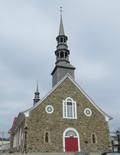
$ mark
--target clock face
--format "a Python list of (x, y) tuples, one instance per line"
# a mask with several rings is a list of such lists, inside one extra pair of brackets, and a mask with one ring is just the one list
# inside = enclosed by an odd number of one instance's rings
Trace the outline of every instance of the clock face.
[(84, 113), (87, 117), (90, 117), (92, 114), (92, 112), (90, 108), (85, 108)]
[(50, 114), (53, 113), (54, 109), (52, 105), (48, 105), (45, 107), (45, 111)]

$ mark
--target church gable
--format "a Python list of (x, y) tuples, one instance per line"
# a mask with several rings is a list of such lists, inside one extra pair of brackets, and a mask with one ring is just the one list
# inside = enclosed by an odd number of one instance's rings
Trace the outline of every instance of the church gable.
[[(33, 106), (30, 110), (30, 111), (34, 111), (37, 108), (41, 109), (43, 106), (44, 108), (44, 110), (42, 109), (42, 112), (46, 112), (47, 108), (45, 110), (45, 106), (49, 106), (48, 107), (49, 110), (52, 107), (52, 111), (56, 110), (60, 112), (62, 116), (64, 115), (62, 110), (61, 109), (63, 110), (63, 103), (67, 98), (71, 98), (74, 103), (75, 101), (76, 105), (76, 112), (74, 113), (78, 113), (80, 110), (80, 115), (82, 115), (86, 117), (89, 117), (89, 115), (94, 115), (94, 113), (98, 113), (102, 117), (108, 121), (111, 118), (106, 114), (90, 99), (85, 93), (77, 84), (69, 75), (67, 75), (54, 87), (53, 88), (48, 94), (48, 95), (43, 98), (44, 99), (39, 102), (38, 102), (36, 106)], [(62, 106), (57, 109), (54, 109), (54, 108), (51, 106), (55, 104), (55, 108), (58, 104), (58, 106)], [(50, 108), (49, 107), (50, 105)]]

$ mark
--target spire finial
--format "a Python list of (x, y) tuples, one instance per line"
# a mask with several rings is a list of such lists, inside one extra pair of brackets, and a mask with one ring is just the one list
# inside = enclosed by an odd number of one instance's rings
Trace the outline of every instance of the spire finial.
[(61, 6), (60, 8), (60, 22), (59, 35), (65, 35), (64, 32), (64, 28), (63, 24), (62, 15), (63, 10)]
[(62, 6), (60, 6), (60, 16), (62, 16), (62, 12), (63, 12)]
[(37, 92), (39, 92), (38, 87), (38, 81), (37, 79), (36, 91)]

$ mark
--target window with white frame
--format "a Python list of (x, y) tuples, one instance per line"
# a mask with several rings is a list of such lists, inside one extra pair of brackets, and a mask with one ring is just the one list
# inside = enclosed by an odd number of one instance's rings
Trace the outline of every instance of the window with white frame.
[(77, 119), (77, 111), (76, 102), (71, 98), (69, 97), (64, 100), (63, 101), (63, 118), (73, 119)]

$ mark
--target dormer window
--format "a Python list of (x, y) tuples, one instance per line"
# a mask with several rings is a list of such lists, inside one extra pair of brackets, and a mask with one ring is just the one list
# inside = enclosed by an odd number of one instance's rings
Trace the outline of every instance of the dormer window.
[(69, 97), (64, 100), (63, 101), (63, 118), (72, 119), (77, 119), (77, 111), (76, 102), (71, 98)]

